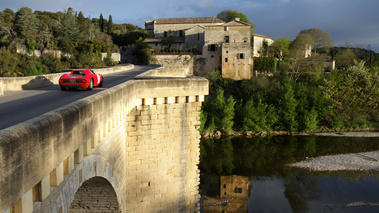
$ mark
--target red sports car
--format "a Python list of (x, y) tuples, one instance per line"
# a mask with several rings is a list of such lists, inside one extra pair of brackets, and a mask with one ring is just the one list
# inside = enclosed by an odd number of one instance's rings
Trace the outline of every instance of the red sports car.
[(73, 88), (83, 88), (91, 91), (94, 86), (99, 86), (100, 88), (103, 84), (104, 79), (102, 75), (100, 74), (96, 74), (90, 69), (75, 69), (69, 74), (65, 74), (61, 76), (59, 80), (59, 84), (62, 90), (67, 90)]

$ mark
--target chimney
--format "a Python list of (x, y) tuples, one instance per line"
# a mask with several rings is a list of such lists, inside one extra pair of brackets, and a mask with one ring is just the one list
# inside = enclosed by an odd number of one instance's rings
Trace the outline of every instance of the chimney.
[(240, 21), (240, 18), (235, 18), (235, 21)]

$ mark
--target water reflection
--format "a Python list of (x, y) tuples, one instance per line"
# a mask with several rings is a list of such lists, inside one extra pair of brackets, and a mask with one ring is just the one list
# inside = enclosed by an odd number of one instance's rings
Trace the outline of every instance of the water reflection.
[(379, 150), (379, 143), (377, 138), (349, 138), (290, 136), (278, 136), (270, 138), (256, 138), (252, 139), (244, 138), (211, 139), (202, 141), (200, 158), (201, 180), (200, 190), (203, 197), (202, 212), (293, 212), (297, 213), (314, 212), (379, 212), (379, 172), (370, 171), (340, 172), (310, 172), (305, 170), (286, 167), (286, 164), (305, 159), (307, 157), (314, 157), (321, 155)]
[(203, 212), (211, 213), (214, 212), (248, 212), (248, 199), (250, 195), (251, 181), (249, 177), (237, 176), (236, 174), (231, 176), (223, 176), (219, 177), (215, 176), (211, 177), (211, 175), (202, 180), (209, 183), (202, 188), (203, 196)]

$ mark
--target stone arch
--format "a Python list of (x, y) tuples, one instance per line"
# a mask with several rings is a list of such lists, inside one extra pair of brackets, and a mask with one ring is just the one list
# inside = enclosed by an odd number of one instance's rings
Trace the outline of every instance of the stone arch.
[(82, 185), (77, 191), (74, 199), (70, 207), (67, 212), (70, 213), (74, 213), (86, 211), (100, 211), (113, 212), (117, 213), (121, 212), (121, 208), (117, 200), (117, 196), (115, 191), (113, 187), (109, 181), (102, 177), (96, 176), (85, 181)]
[[(98, 155), (92, 155), (88, 156), (85, 156), (80, 163), (75, 165), (75, 168), (68, 178), (67, 176), (64, 181), (61, 185), (59, 192), (53, 196), (49, 196), (48, 201), (42, 203), (37, 209), (35, 207), (36, 212), (49, 212), (53, 213), (68, 212), (69, 209), (74, 200), (75, 195), (81, 186), (88, 180), (95, 178), (102, 178), (106, 180), (112, 187), (116, 195), (119, 206), (119, 212), (125, 212), (125, 208), (124, 198), (121, 189), (117, 173), (107, 159), (102, 156)], [(51, 203), (55, 203), (51, 206), (50, 205)]]

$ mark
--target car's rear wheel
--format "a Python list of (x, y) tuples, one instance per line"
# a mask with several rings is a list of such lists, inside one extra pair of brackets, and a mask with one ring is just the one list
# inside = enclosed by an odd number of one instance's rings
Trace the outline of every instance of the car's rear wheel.
[(103, 83), (104, 79), (102, 77), (100, 84), (97, 86), (102, 87), (103, 85)]
[(87, 89), (88, 90), (92, 90), (93, 88), (93, 79), (91, 79), (90, 83)]

